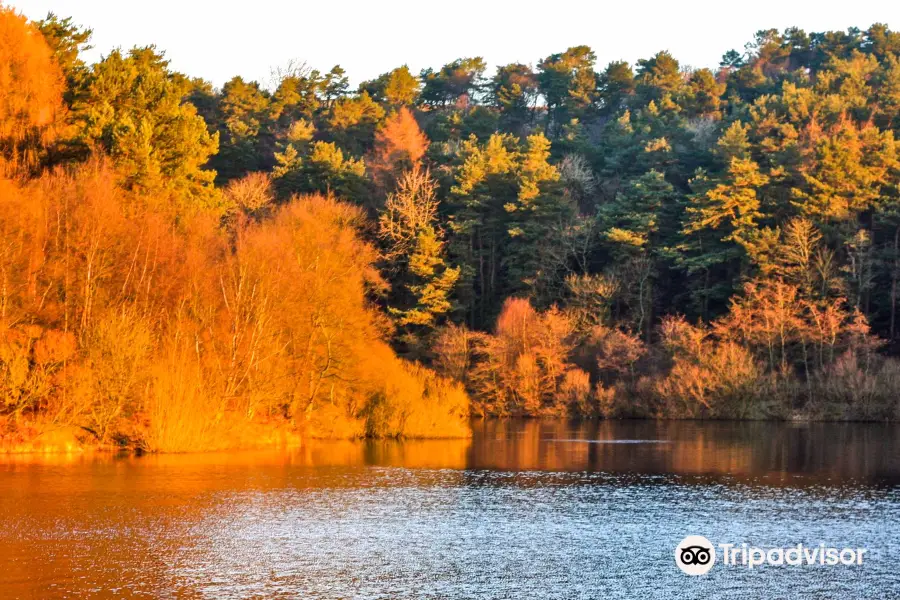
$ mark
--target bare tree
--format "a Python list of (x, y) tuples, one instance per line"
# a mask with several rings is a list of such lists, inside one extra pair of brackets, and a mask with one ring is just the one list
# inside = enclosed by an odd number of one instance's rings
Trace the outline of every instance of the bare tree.
[(385, 208), (379, 220), (379, 235), (389, 246), (387, 253), (388, 258), (395, 258), (410, 252), (420, 232), (434, 223), (437, 217), (438, 200), (436, 196), (436, 184), (427, 169), (417, 167), (405, 172), (400, 178), (396, 192), (389, 195), (386, 201)]

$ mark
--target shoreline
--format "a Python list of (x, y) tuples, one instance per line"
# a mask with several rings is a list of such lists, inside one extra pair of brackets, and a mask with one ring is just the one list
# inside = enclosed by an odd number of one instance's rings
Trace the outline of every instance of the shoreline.
[(13, 442), (0, 435), (0, 456), (31, 455), (80, 455), (133, 456), (156, 455), (199, 454), (298, 449), (311, 442), (365, 442), (384, 441), (421, 442), (472, 439), (471, 425), (490, 421), (503, 422), (513, 422), (520, 421), (584, 423), (620, 422), (643, 422), (674, 423), (679, 422), (714, 423), (776, 423), (802, 425), (827, 424), (891, 425), (900, 423), (896, 420), (829, 419), (798, 415), (788, 419), (772, 418), (731, 418), (663, 417), (588, 418), (582, 417), (521, 415), (493, 416), (471, 416), (469, 434), (464, 436), (327, 436), (305, 435), (300, 430), (289, 430), (283, 427), (271, 427), (260, 424), (253, 428), (256, 434), (251, 442), (246, 435), (240, 440), (180, 451), (149, 450), (136, 446), (89, 442), (84, 435), (91, 435), (83, 428), (71, 426), (44, 431), (31, 438)]

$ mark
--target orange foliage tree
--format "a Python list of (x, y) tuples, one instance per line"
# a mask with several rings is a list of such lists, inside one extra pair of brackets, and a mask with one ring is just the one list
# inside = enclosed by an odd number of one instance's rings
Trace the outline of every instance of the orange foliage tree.
[(586, 412), (590, 394), (589, 375), (570, 363), (570, 355), (574, 347), (574, 327), (571, 319), (555, 308), (539, 314), (526, 298), (508, 298), (504, 304), (493, 334), (471, 333), (460, 327), (448, 327), (439, 336), (435, 347), (439, 353), (438, 364), (449, 374), (459, 375), (466, 371), (466, 381), (475, 395), (478, 410), (485, 414), (544, 415), (563, 414), (568, 411)]
[(412, 113), (405, 107), (401, 107), (398, 111), (387, 118), (383, 126), (376, 132), (374, 148), (366, 164), (376, 182), (383, 189), (388, 188), (398, 174), (419, 164), (428, 146), (429, 141), (420, 129)]
[(377, 251), (359, 235), (364, 213), (358, 208), (319, 196), (296, 198), (264, 218), (257, 212), (267, 206), (267, 182), (256, 177), (230, 191), (238, 208), (251, 218), (238, 219), (230, 230), (222, 227), (220, 213), (205, 209), (173, 216), (170, 205), (118, 187), (114, 169), (103, 161), (93, 161), (73, 173), (56, 172), (22, 184), (0, 179), (0, 417), (17, 421), (29, 416), (57, 426), (78, 425), (106, 444), (118, 440), (153, 450), (187, 450), (259, 443), (249, 432), (264, 423), (324, 436), (467, 436), (468, 398), (459, 386), (423, 368), (400, 361), (383, 340), (387, 328), (366, 297), (384, 285), (374, 266)]
[(23, 17), (10, 8), (0, 6), (0, 175), (32, 171), (40, 161), (42, 153), (56, 136), (56, 129), (63, 111), (62, 94), (64, 87), (63, 75), (53, 58), (53, 54), (42, 34)]

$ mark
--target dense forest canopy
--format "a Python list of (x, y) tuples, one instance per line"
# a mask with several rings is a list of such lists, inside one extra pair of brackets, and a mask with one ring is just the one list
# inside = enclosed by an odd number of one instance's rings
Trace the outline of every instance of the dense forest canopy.
[[(666, 50), (641, 60), (599, 65), (590, 46), (575, 46), (527, 64), (500, 65), (491, 73), (483, 57), (465, 57), (415, 73), (403, 64), (353, 89), (340, 65), (324, 70), (300, 62), (279, 70), (272, 86), (235, 77), (220, 88), (171, 70), (163, 52), (153, 47), (116, 50), (90, 66), (81, 57), (92, 32), (54, 14), (30, 24), (9, 8), (0, 11), (0, 160), (10, 185), (58, 203), (48, 172), (80, 190), (79, 178), (112, 176), (124, 219), (161, 218), (190, 240), (217, 235), (212, 260), (245, 277), (272, 255), (274, 239), (322, 217), (324, 228), (343, 223), (359, 238), (341, 250), (356, 254), (359, 298), (345, 301), (366, 311), (356, 333), (374, 326), (400, 356), (429, 364), (468, 387), (476, 413), (789, 417), (798, 411), (817, 416), (895, 418), (898, 369), (890, 359), (900, 337), (900, 164), (896, 135), (900, 127), (900, 35), (881, 23), (864, 29), (808, 33), (798, 28), (759, 31), (741, 50), (726, 50), (717, 68), (688, 69)], [(272, 285), (267, 325), (296, 344), (294, 289)], [(10, 320), (11, 302), (4, 291), (3, 320), (69, 330), (71, 325), (46, 316), (47, 302)], [(230, 397), (257, 393), (225, 378)], [(216, 223), (214, 232), (188, 231), (200, 218)], [(72, 294), (53, 285), (50, 296), (67, 305)], [(4, 273), (26, 258), (6, 253)], [(26, 276), (17, 285), (38, 292)], [(295, 274), (295, 287), (312, 285)]]
[[(867, 316), (875, 330), (891, 341), (898, 335), (895, 267), (897, 161), (894, 135), (897, 125), (900, 37), (881, 24), (868, 29), (808, 34), (799, 29), (761, 31), (742, 51), (727, 51), (717, 70), (684, 68), (665, 50), (632, 66), (619, 61), (600, 68), (590, 47), (578, 46), (527, 64), (503, 65), (490, 75), (482, 57), (462, 58), (415, 76), (403, 65), (351, 90), (340, 66), (323, 72), (301, 64), (284, 71), (274, 89), (236, 77), (219, 89), (166, 72), (181, 100), (174, 109), (203, 116), (212, 140), (218, 134), (217, 154), (200, 132), (187, 135), (196, 147), (179, 148), (180, 138), (159, 130), (160, 141), (171, 140), (173, 157), (197, 159), (191, 171), (165, 180), (205, 184), (212, 173), (221, 187), (254, 171), (270, 173), (282, 199), (298, 192), (325, 192), (366, 207), (375, 221), (384, 214), (388, 197), (397, 197), (401, 172), (424, 167), (436, 205), (433, 227), (442, 239), (441, 256), (460, 272), (448, 295), (453, 302), (434, 322), (450, 320), (478, 329), (491, 328), (505, 297), (529, 296), (539, 308), (563, 303), (570, 293), (565, 278), (599, 274), (616, 281), (620, 291), (609, 300), (618, 324), (649, 335), (664, 313), (710, 319), (728, 312), (730, 298), (750, 280), (782, 271), (788, 224), (809, 221), (830, 261), (818, 291), (842, 296)], [(92, 99), (107, 71), (166, 63), (154, 49), (139, 49), (124, 61), (118, 51), (91, 68), (82, 91), (84, 119), (97, 102), (116, 104), (115, 90), (103, 88), (108, 97)], [(386, 307), (408, 312), (416, 298), (405, 285), (393, 285)], [(634, 298), (635, 282), (645, 280), (645, 291)], [(127, 154), (125, 139), (110, 152)], [(147, 118), (163, 117), (161, 104)]]

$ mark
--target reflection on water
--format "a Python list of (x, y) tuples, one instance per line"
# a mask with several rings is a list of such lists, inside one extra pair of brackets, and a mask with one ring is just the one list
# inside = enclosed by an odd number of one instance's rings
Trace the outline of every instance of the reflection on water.
[[(749, 597), (900, 597), (895, 562), (900, 553), (900, 431), (895, 425), (653, 422), (476, 421), (472, 440), (385, 442), (314, 442), (296, 451), (130, 457), (0, 456), (0, 598), (111, 597), (232, 598), (469, 598), (473, 597), (588, 598), (607, 596), (687, 597), (716, 596), (739, 591)], [(678, 572), (671, 557), (676, 543), (687, 534), (701, 534), (713, 540), (771, 546), (823, 543), (869, 547), (868, 564), (850, 569), (809, 568), (744, 571), (714, 568), (708, 577), (691, 579)]]
[(735, 479), (762, 478), (772, 483), (782, 480), (811, 481), (835, 479), (900, 482), (900, 425), (839, 423), (790, 424), (767, 422), (603, 421), (574, 424), (557, 421), (512, 421), (481, 421), (475, 424), (476, 438), (468, 457), (467, 467), (517, 471), (527, 470), (595, 471), (599, 472), (698, 475), (720, 475)]

